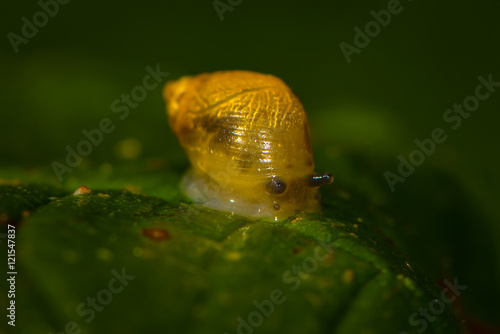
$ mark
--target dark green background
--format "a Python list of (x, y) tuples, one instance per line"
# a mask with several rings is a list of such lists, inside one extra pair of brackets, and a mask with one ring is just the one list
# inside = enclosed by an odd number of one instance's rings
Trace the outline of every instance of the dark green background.
[[(491, 74), (500, 82), (499, 14), (500, 3), (491, 1), (404, 1), (402, 11), (348, 64), (340, 51), (339, 42), (353, 43), (355, 25), (361, 27), (371, 20), (370, 11), (385, 9), (388, 1), (317, 2), (245, 0), (220, 21), (211, 1), (119, 2), (73, 1), (61, 6), (58, 14), (15, 54), (7, 38), (2, 39), (1, 59), (0, 178), (57, 182), (50, 165), (54, 161), (64, 162), (66, 144), (73, 147), (84, 138), (81, 131), (96, 128), (103, 117), (111, 118), (117, 126), (74, 173), (65, 176), (65, 184), (69, 189), (82, 180), (80, 172), (87, 169), (116, 168), (153, 158), (160, 158), (183, 167), (186, 160), (169, 128), (165, 115), (161, 87), (155, 90), (122, 122), (111, 112), (110, 103), (142, 82), (146, 67), (158, 64), (174, 78), (184, 75), (221, 70), (242, 69), (274, 74), (289, 84), (303, 102), (309, 115), (318, 171), (331, 170), (337, 182), (353, 188), (373, 189), (369, 200), (417, 223), (427, 215), (442, 227), (424, 224), (431, 239), (439, 243), (439, 236), (447, 236), (453, 244), (454, 261), (465, 261), (454, 273), (476, 278), (476, 282), (468, 282), (471, 301), (468, 311), (491, 320), (498, 309), (498, 269), (500, 229), (498, 156), (500, 90), (494, 93), (454, 132), (442, 121), (445, 110), (474, 92), (478, 76)], [(413, 175), (392, 194), (387, 186), (382, 173), (386, 170), (396, 171), (398, 154), (406, 157), (415, 147), (413, 140), (428, 138), (435, 127), (443, 127), (449, 136)], [(35, 0), (4, 4), (0, 26), (4, 36), (9, 32), (20, 34), (23, 16), (31, 18), (40, 8)], [(141, 155), (135, 162), (124, 159), (116, 152), (120, 142), (132, 138), (142, 143)], [(440, 211), (439, 192), (443, 183), (450, 184), (460, 196), (446, 210)], [(346, 156), (363, 157), (354, 166), (366, 179), (354, 179), (340, 172), (353, 166), (341, 163)], [(425, 253), (426, 240), (418, 240), (411, 249)], [(471, 216), (463, 216), (458, 208), (470, 207)], [(376, 161), (374, 169), (367, 161)]]

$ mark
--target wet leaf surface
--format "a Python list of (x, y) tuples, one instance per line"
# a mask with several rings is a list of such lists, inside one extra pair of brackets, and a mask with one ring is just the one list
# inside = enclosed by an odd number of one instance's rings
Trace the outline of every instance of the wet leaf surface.
[[(334, 185), (323, 194), (324, 211), (316, 214), (299, 213), (287, 220), (277, 223), (254, 220), (188, 203), (121, 190), (91, 189), (90, 194), (78, 195), (51, 187), (35, 185), (0, 185), (1, 196), (8, 199), (9, 216), (22, 218), (16, 241), (19, 276), (17, 302), (19, 327), (23, 333), (46, 332), (61, 332), (69, 328), (87, 333), (175, 331), (185, 333), (231, 333), (253, 330), (257, 333), (367, 333), (412, 332), (423, 327), (408, 323), (409, 316), (440, 296), (440, 287), (411, 265), (392, 239), (398, 234), (393, 223), (370, 208), (360, 196)], [(444, 310), (432, 321), (425, 321), (426, 333), (459, 333), (452, 304), (446, 304)], [(23, 218), (21, 213), (28, 208), (32, 214)]]

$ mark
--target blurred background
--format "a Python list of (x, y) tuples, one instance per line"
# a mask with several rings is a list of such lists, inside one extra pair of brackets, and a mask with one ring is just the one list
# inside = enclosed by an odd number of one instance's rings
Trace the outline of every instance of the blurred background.
[[(425, 227), (430, 240), (443, 244), (455, 263), (444, 269), (459, 277), (469, 288), (468, 312), (492, 324), (498, 314), (500, 239), (500, 180), (498, 176), (499, 154), (500, 86), (455, 131), (443, 119), (444, 111), (474, 94), (479, 75), (500, 82), (499, 1), (402, 1), (390, 22), (347, 60), (339, 45), (343, 42), (355, 46), (355, 26), (364, 31), (367, 23), (374, 20), (372, 11), (386, 10), (392, 1), (235, 1), (123, 1), (118, 4), (94, 1), (58, 3), (58, 11), (34, 32), (24, 28), (32, 37), (23, 37), (23, 26), (42, 10), (41, 4), (34, 0), (4, 3), (0, 25), (4, 36), (0, 53), (2, 111), (0, 115), (1, 179), (43, 177), (49, 182), (58, 183), (51, 165), (54, 161), (65, 163), (67, 145), (74, 148), (85, 138), (81, 131), (96, 129), (103, 118), (111, 119), (115, 127), (76, 169), (105, 169), (132, 161), (164, 160), (185, 165), (186, 160), (168, 126), (162, 98), (162, 86), (167, 80), (202, 72), (239, 69), (273, 74), (283, 79), (301, 99), (309, 116), (318, 171), (332, 170), (337, 182), (354, 189), (371, 189), (372, 200), (397, 217)], [(399, 154), (406, 158), (416, 147), (413, 140), (430, 138), (434, 128), (442, 128), (448, 137), (404, 183), (398, 183), (393, 193), (387, 185), (383, 173), (387, 170), (397, 174)], [(112, 103), (142, 84), (148, 66), (170, 74), (122, 119), (112, 109)], [(419, 238), (410, 249), (425, 254), (428, 240)], [(367, 178), (350, 177), (349, 171), (353, 166)], [(422, 266), (433, 260), (430, 250), (427, 257), (421, 257)], [(441, 202), (443, 189), (454, 200)], [(75, 174), (68, 173), (63, 181), (71, 183)]]

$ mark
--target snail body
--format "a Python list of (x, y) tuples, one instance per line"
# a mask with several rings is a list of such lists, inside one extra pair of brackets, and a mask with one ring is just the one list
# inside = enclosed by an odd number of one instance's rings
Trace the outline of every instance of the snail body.
[(320, 209), (317, 187), (333, 180), (331, 174), (315, 174), (314, 164), (307, 116), (299, 100), (282, 80), (274, 76), (245, 71), (225, 71), (182, 78), (166, 84), (164, 92), (171, 127), (178, 138), (191, 163), (192, 167), (183, 180), (183, 191), (194, 201), (215, 209), (233, 212), (245, 216), (267, 218), (278, 220), (289, 217), (296, 211), (316, 211)]

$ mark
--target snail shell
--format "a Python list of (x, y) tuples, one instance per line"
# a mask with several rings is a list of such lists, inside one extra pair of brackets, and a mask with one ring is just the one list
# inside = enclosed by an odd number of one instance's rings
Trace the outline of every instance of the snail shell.
[(193, 166), (183, 180), (183, 190), (193, 200), (215, 209), (233, 212), (244, 216), (268, 218), (275, 220), (287, 218), (297, 210), (310, 211), (320, 210), (317, 189), (320, 185), (333, 182), (331, 174), (315, 174), (314, 164), (307, 116), (300, 101), (283, 81), (274, 76), (245, 71), (225, 71), (182, 78), (166, 84), (164, 92), (170, 124)]

